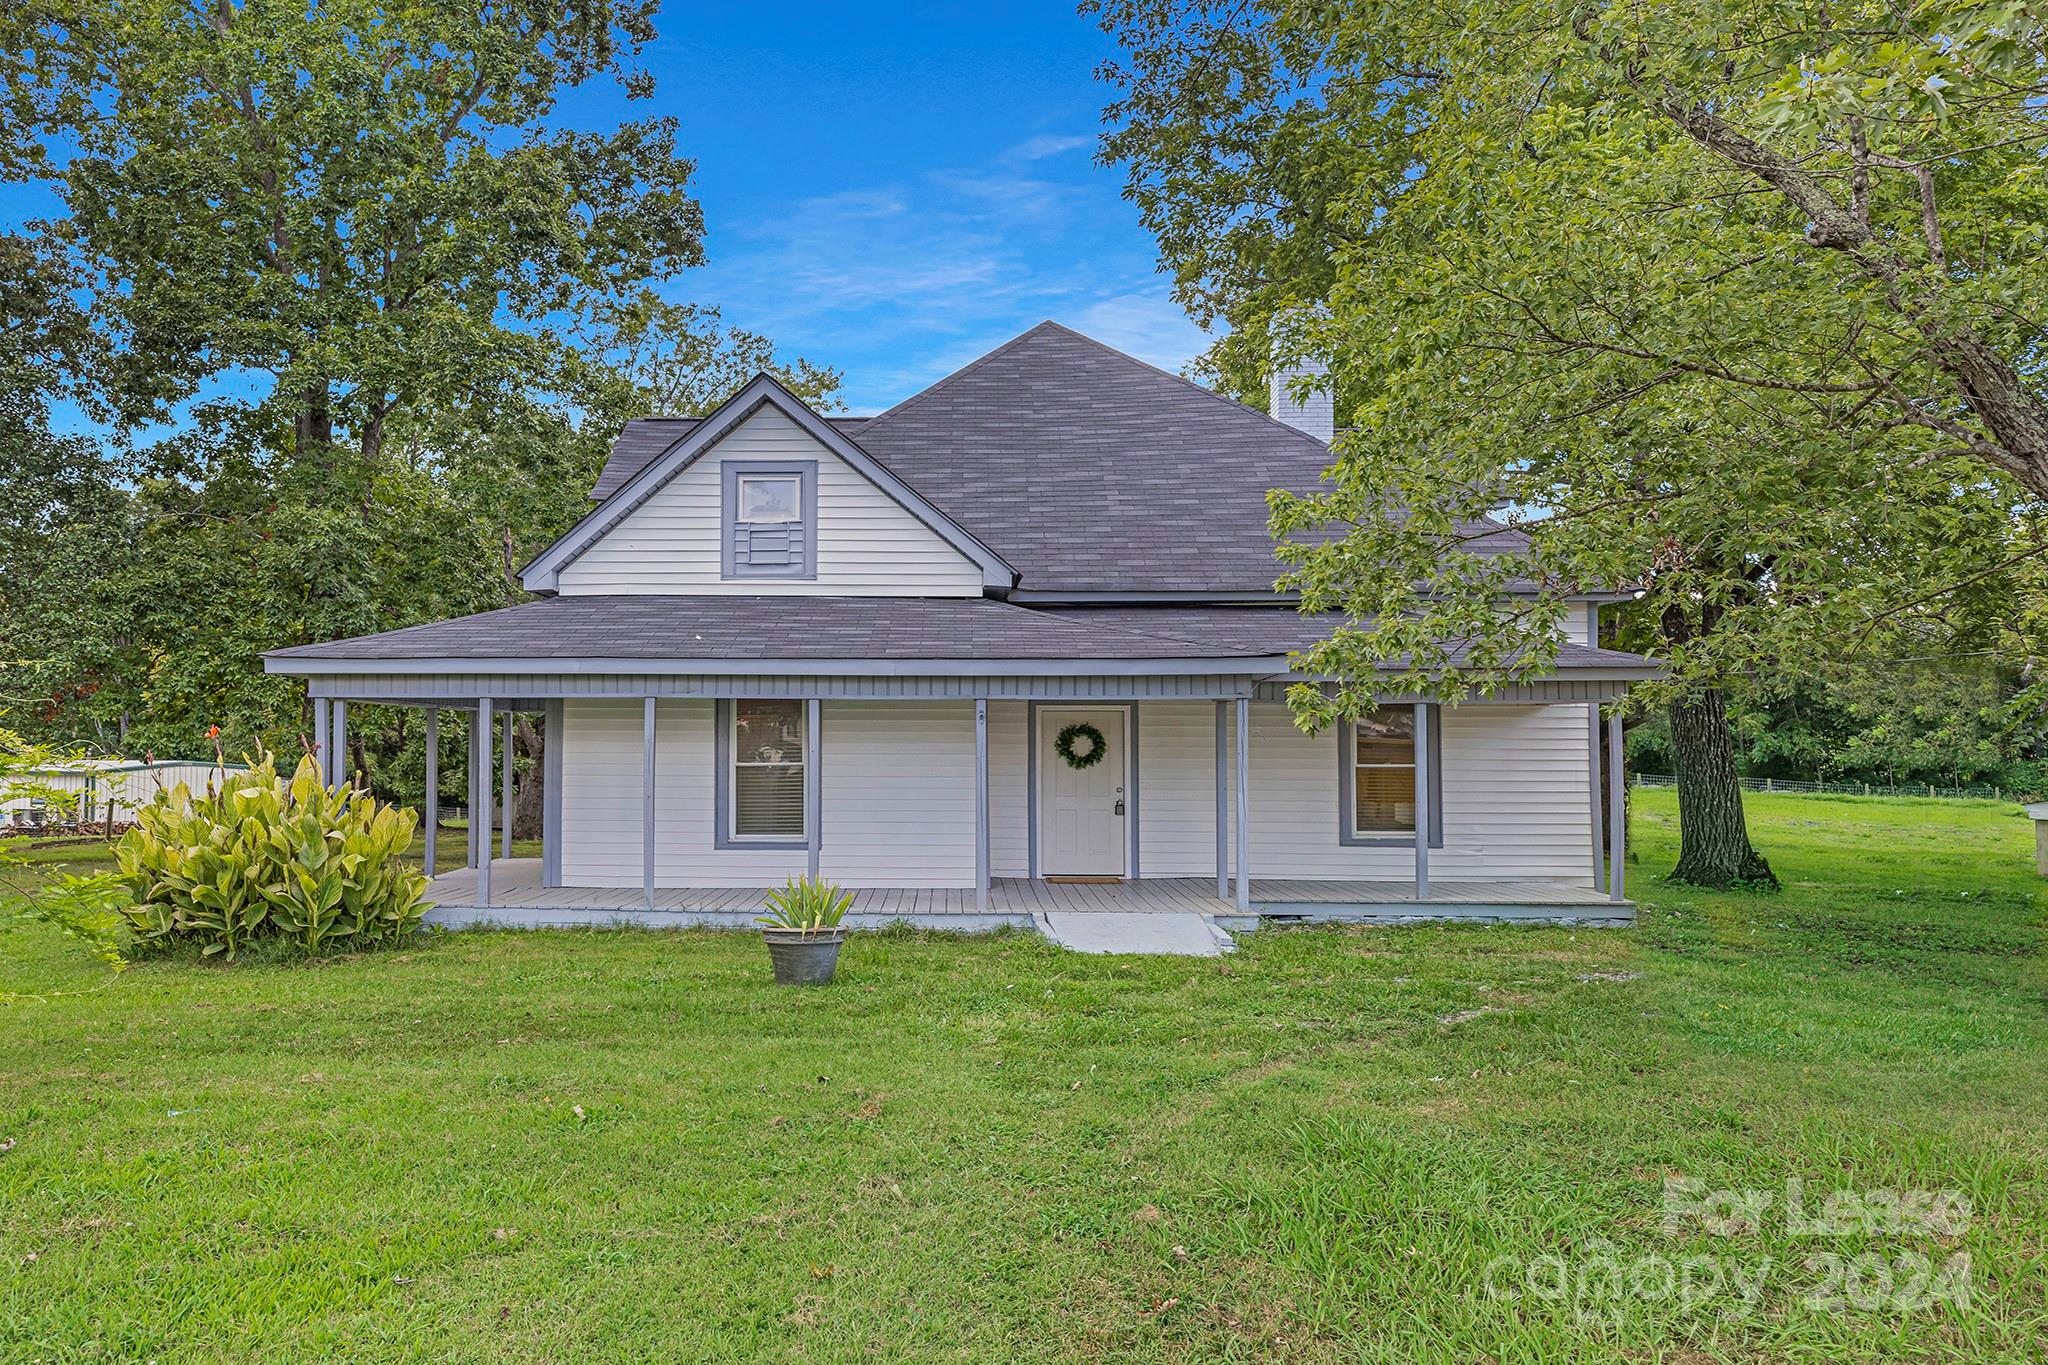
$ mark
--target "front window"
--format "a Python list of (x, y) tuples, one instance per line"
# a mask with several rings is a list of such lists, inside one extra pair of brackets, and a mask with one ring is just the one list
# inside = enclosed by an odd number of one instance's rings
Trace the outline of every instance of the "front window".
[(744, 523), (759, 524), (777, 524), (795, 522), (801, 518), (801, 480), (795, 476), (742, 476), (737, 483), (738, 520)]
[(805, 837), (805, 769), (804, 702), (797, 700), (737, 700), (731, 705), (731, 836), (735, 839), (799, 840)]
[(1414, 833), (1416, 826), (1416, 759), (1413, 709), (1406, 707), (1383, 707), (1358, 718), (1353, 727), (1354, 741), (1351, 755), (1354, 835)]

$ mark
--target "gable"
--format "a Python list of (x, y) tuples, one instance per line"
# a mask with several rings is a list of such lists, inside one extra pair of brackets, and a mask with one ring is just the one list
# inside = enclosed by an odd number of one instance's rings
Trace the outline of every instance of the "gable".
[[(649, 492), (556, 572), (554, 586), (560, 594), (828, 594), (840, 596), (980, 596), (985, 586), (983, 569), (871, 478), (772, 404), (762, 404)], [(731, 520), (736, 472), (774, 473), (801, 469), (811, 502), (801, 529), (814, 572), (797, 576), (734, 575)]]

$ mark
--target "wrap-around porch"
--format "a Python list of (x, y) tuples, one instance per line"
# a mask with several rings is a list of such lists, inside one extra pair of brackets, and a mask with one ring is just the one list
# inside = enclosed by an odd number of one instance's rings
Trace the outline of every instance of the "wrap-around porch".
[[(1204, 679), (1234, 695), (1177, 688), (1167, 707), (1186, 739), (1193, 705), (1213, 716), (1214, 877), (1159, 874), (1168, 867), (1124, 879), (1050, 880), (1040, 872), (1037, 769), (1032, 770), (1027, 803), (1012, 797), (994, 837), (1019, 842), (1025, 803), (1032, 823), (1029, 877), (1024, 871), (1025, 857), (991, 851), (990, 700), (958, 687), (947, 704), (961, 708), (948, 763), (971, 764), (971, 786), (967, 766), (955, 769), (947, 813), (930, 827), (928, 842), (956, 850), (948, 885), (876, 885), (891, 882), (894, 859), (871, 862), (866, 881), (835, 875), (832, 858), (819, 855), (828, 839), (842, 853), (859, 842), (841, 819), (855, 812), (841, 795), (840, 811), (829, 817), (813, 776), (802, 793), (804, 840), (785, 847), (788, 871), (843, 879), (855, 895), (852, 922), (867, 926), (902, 921), (966, 928), (1030, 924), (1034, 915), (1088, 911), (1179, 913), (1248, 921), (1258, 918), (1547, 920), (1584, 923), (1628, 922), (1633, 908), (1623, 898), (1623, 848), (1601, 846), (1602, 805), (1608, 805), (1619, 830), (1621, 789), (1615, 775), (1619, 725), (1601, 715), (1597, 701), (1561, 709), (1581, 716), (1577, 753), (1590, 758), (1593, 849), (1591, 885), (1527, 875), (1520, 865), (1501, 867), (1501, 876), (1486, 877), (1491, 861), (1475, 861), (1472, 850), (1451, 849), (1447, 872), (1432, 876), (1432, 847), (1442, 856), (1442, 763), (1433, 732), (1438, 708), (1419, 701), (1396, 703), (1413, 716), (1413, 835), (1373, 854), (1368, 876), (1331, 875), (1340, 869), (1308, 870), (1294, 859), (1272, 854), (1270, 870), (1259, 865), (1251, 832), (1257, 799), (1253, 770), (1265, 746), (1284, 737), (1275, 730), (1255, 742), (1250, 717), (1254, 679)], [(451, 678), (420, 688), (429, 696), (355, 695), (356, 699), (423, 708), (430, 737), (450, 713), (466, 716), (471, 817), (465, 868), (434, 878), (435, 919), (451, 924), (592, 924), (624, 920), (676, 925), (750, 923), (764, 909), (764, 881), (749, 876), (750, 885), (723, 885), (717, 868), (688, 868), (687, 884), (663, 873), (675, 871), (671, 802), (704, 803), (698, 771), (693, 765), (683, 791), (660, 762), (673, 762), (672, 703), (689, 703), (675, 694), (634, 696), (607, 687), (608, 833), (601, 875), (563, 874), (563, 752), (570, 732), (581, 742), (591, 730), (564, 732), (564, 703), (587, 716), (593, 703), (524, 691), (470, 700), (448, 690)], [(544, 717), (546, 796), (542, 859), (510, 859), (511, 767), (503, 740), (515, 713), (539, 713)], [(840, 773), (842, 794), (861, 756), (844, 750), (854, 731), (819, 725), (820, 707), (847, 704), (799, 694), (791, 700), (804, 709), (803, 770)], [(1210, 775), (1183, 762), (1175, 779), (1177, 854), (1183, 869), (1190, 857), (1188, 837), (1203, 818), (1194, 801), (1210, 801)], [(316, 742), (338, 781), (346, 752), (347, 697), (315, 695)], [(1037, 764), (1038, 707), (1075, 704), (1070, 681), (1055, 702), (1013, 690), (999, 702), (1013, 718), (1033, 708), (1028, 728), (1014, 720)], [(1139, 697), (1098, 687), (1086, 695), (1095, 705), (1128, 706), (1135, 766)], [(438, 826), (438, 775), (430, 766), (424, 812), (430, 857)], [(1137, 773), (1132, 771), (1129, 872), (1138, 873)], [(762, 694), (759, 681), (711, 694)], [(1609, 781), (1600, 782), (1601, 750), (1607, 748)], [(587, 818), (571, 844), (586, 848)], [(496, 812), (505, 814), (503, 843), (496, 837)], [(965, 886), (970, 836), (973, 881)], [(703, 692), (694, 693), (696, 707), (711, 707)], [(1212, 753), (1207, 740), (1200, 747), (1201, 763)], [(1318, 763), (1314, 781), (1330, 781)], [(1160, 703), (1147, 693), (1146, 714)]]

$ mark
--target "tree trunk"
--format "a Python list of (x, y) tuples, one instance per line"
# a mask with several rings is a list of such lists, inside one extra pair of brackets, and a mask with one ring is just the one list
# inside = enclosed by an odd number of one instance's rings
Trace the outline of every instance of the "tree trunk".
[(1750, 845), (1731, 731), (1721, 689), (1707, 689), (1671, 705), (1668, 711), (1677, 769), (1681, 844), (1679, 861), (1669, 879), (1718, 889), (1744, 883), (1778, 887), (1778, 882), (1765, 859)]
[(515, 839), (525, 840), (538, 839), (543, 836), (544, 730), (522, 714), (515, 721), (516, 752), (530, 760), (523, 773), (515, 760), (515, 795), (512, 805), (513, 833)]

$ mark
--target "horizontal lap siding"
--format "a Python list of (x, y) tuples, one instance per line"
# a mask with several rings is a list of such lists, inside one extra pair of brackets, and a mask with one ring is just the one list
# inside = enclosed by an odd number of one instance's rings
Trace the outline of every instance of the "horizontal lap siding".
[(822, 712), (823, 806), (821, 874), (848, 887), (889, 886), (968, 888), (975, 886), (975, 744), (973, 703), (964, 701), (925, 702), (825, 702)]
[[(562, 594), (657, 593), (823, 594), (895, 596), (980, 596), (983, 584), (979, 568), (853, 467), (823, 447), (781, 413), (766, 409), (747, 420), (629, 515), (559, 575)], [(815, 580), (722, 579), (723, 491), (721, 465), (724, 460), (816, 460), (818, 467), (816, 542), (819, 572)]]
[[(1586, 713), (1581, 705), (1458, 707), (1442, 713), (1444, 847), (1431, 850), (1431, 871), (1443, 878), (1552, 879), (1583, 885), (1591, 882)], [(1413, 847), (1349, 847), (1338, 839), (1338, 752), (1334, 732), (1308, 736), (1295, 728), (1285, 705), (1252, 705), (1251, 822), (1253, 877), (1402, 880), (1414, 875)], [(1146, 877), (1215, 874), (1214, 708), (1211, 704), (1155, 703), (1141, 707), (1141, 868)], [(1234, 745), (1226, 742), (1226, 758), (1234, 774)]]
[(1215, 759), (1216, 709), (1214, 702), (1146, 703), (1139, 708), (1139, 784), (1140, 868), (1145, 877), (1214, 876), (1216, 860)]
[[(643, 710), (640, 702), (572, 701), (564, 703), (563, 880), (567, 886), (636, 886), (642, 883)], [(770, 885), (807, 869), (803, 850), (721, 850), (714, 847), (715, 767), (713, 703), (707, 699), (660, 702), (656, 733), (656, 883), (668, 887)]]
[(991, 875), (998, 877), (1025, 877), (1029, 875), (1028, 756), (1027, 752), (1028, 704), (1022, 701), (992, 701), (989, 705), (989, 748)]

